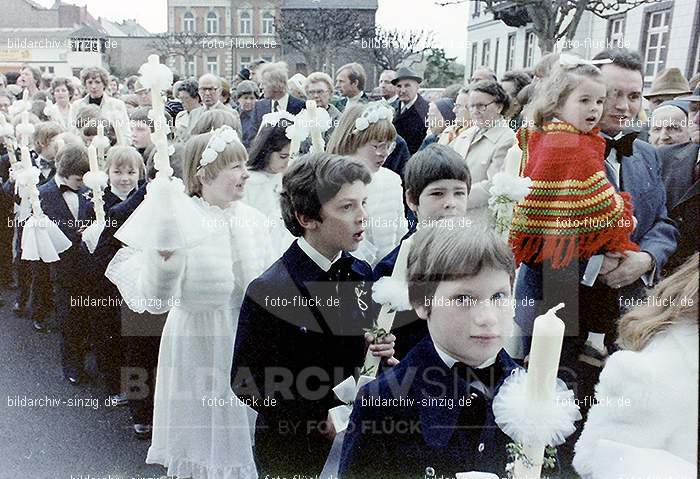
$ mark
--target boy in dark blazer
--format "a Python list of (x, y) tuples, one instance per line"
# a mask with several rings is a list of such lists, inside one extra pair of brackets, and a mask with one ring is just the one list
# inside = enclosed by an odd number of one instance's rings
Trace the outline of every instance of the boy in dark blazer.
[(513, 317), (510, 293), (515, 272), (514, 259), (508, 246), (490, 228), (461, 225), (443, 219), (438, 225), (423, 228), (416, 233), (408, 260), (408, 290), (410, 302), (420, 318), (427, 321), (429, 335), (416, 345), (400, 363), (363, 387), (356, 398), (344, 442), (340, 465), (340, 478), (363, 478), (455, 477), (456, 473), (474, 471), (504, 474), (507, 458), (506, 446), (511, 441), (496, 425), (491, 404), (502, 383), (517, 366), (502, 347), (512, 333)]
[[(471, 186), (471, 176), (464, 160), (452, 149), (444, 145), (431, 144), (414, 155), (407, 164), (404, 177), (406, 202), (417, 218), (419, 228), (441, 219), (449, 217), (461, 218), (465, 223), (469, 191)], [(401, 360), (415, 345), (427, 335), (427, 324), (418, 318), (413, 310), (397, 312), (394, 322), (394, 332), (396, 336), (395, 356)], [(378, 263), (374, 269), (375, 280), (392, 274), (401, 244), (400, 244)], [(402, 241), (415, 233), (416, 228), (412, 228), (404, 237)]]
[[(259, 413), (255, 443), (256, 460), (261, 474), (304, 474), (312, 476), (320, 471), (328, 453), (334, 433), (327, 410), (340, 404), (331, 389), (356, 371), (363, 363), (368, 344), (374, 339), (363, 330), (370, 327), (374, 318), (369, 295), (372, 272), (369, 264), (355, 258), (348, 252), (356, 249), (362, 240), (367, 215), (364, 209), (370, 175), (362, 165), (340, 156), (327, 154), (311, 154), (300, 157), (283, 177), (281, 200), (283, 216), (287, 228), (298, 238), (269, 269), (249, 285), (240, 312), (233, 364), (232, 385), (238, 397), (249, 402)], [(392, 365), (394, 337), (390, 335), (369, 348)]]
[(51, 278), (53, 283), (54, 301), (57, 319), (61, 329), (61, 353), (64, 376), (71, 384), (78, 384), (84, 376), (83, 362), (89, 346), (85, 333), (89, 328), (89, 319), (85, 308), (70, 303), (90, 295), (89, 282), (85, 280), (93, 274), (94, 268), (89, 254), (81, 248), (81, 233), (95, 219), (93, 206), (87, 195), (89, 189), (83, 186), (82, 177), (89, 169), (87, 150), (84, 146), (71, 144), (62, 148), (56, 158), (57, 168), (56, 175), (39, 189), (41, 205), (44, 212), (49, 219), (54, 222), (72, 243), (71, 247), (60, 255), (60, 261), (51, 264)]

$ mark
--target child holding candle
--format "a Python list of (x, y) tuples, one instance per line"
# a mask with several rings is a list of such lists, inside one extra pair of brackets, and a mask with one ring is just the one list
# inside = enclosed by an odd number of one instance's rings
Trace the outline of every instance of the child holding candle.
[(286, 135), (286, 129), (292, 123), (284, 118), (279, 118), (276, 124), (264, 124), (253, 141), (250, 151), (248, 166), (250, 174), (243, 201), (257, 209), (268, 218), (273, 236), (274, 251), (280, 255), (287, 249), (294, 239), (284, 225), (280, 204), (280, 193), (282, 185), (282, 177), (289, 164), (290, 156), (290, 140)]
[(363, 163), (370, 171), (372, 180), (368, 187), (366, 235), (356, 252), (356, 256), (374, 266), (396, 246), (408, 229), (404, 214), (403, 191), (399, 175), (382, 166), (395, 147), (397, 134), (393, 124), (393, 109), (379, 102), (348, 107), (343, 113), (339, 123), (330, 138), (327, 151), (331, 153), (349, 156)]
[(264, 218), (258, 211), (240, 202), (248, 176), (246, 168), (247, 152), (232, 128), (225, 126), (211, 133), (194, 136), (186, 144), (184, 162), (186, 191), (203, 227), (212, 232), (203, 241), (189, 248), (173, 251), (137, 250), (130, 247), (119, 250), (107, 269), (106, 276), (115, 283), (133, 311), (168, 314), (160, 345), (154, 402), (152, 442), (145, 462), (167, 466), (168, 475), (194, 479), (235, 477), (257, 478), (250, 435), (256, 413), (234, 396), (229, 382), (238, 312), (246, 285), (268, 266), (272, 260)]
[(343, 448), (340, 469), (340, 478), (454, 477), (457, 472), (477, 471), (503, 474), (507, 460), (506, 446), (511, 441), (493, 420), (492, 401), (503, 382), (517, 366), (503, 348), (514, 327), (510, 293), (515, 273), (513, 256), (505, 242), (487, 227), (460, 225), (443, 219), (434, 226), (422, 228), (415, 234), (408, 260), (408, 291), (410, 301), (420, 318), (427, 321), (429, 336), (420, 341), (399, 364), (362, 388), (355, 401)]
[[(104, 270), (111, 257), (106, 261), (97, 255), (96, 296), (105, 299), (99, 304), (108, 305), (95, 308), (93, 312), (94, 348), (98, 366), (103, 375), (108, 394), (112, 397), (112, 404), (122, 405), (126, 403), (126, 395), (122, 393), (121, 382), (121, 367), (125, 364), (121, 325), (121, 309), (118, 305), (118, 301), (109, 301), (110, 298), (119, 300), (119, 293), (115, 286), (104, 277)], [(117, 145), (108, 150), (106, 168), (110, 184), (105, 188), (103, 195), (105, 216), (107, 217), (111, 208), (123, 202), (138, 187), (139, 181), (143, 180), (145, 170), (141, 156), (134, 147), (122, 145)], [(104, 264), (100, 270), (99, 264)]]
[[(468, 195), (471, 187), (471, 179), (468, 167), (459, 154), (447, 146), (434, 144), (418, 151), (407, 163), (404, 175), (406, 194), (406, 201), (410, 209), (416, 214), (419, 228), (444, 218), (461, 218), (466, 223)], [(413, 310), (397, 313), (394, 324), (397, 338), (396, 347), (396, 357), (400, 359), (422, 339), (427, 335), (426, 323), (418, 318)], [(375, 280), (392, 274), (401, 244), (380, 261), (374, 269)], [(415, 233), (414, 228), (403, 237), (402, 241)]]
[(61, 254), (59, 262), (51, 263), (56, 317), (61, 329), (61, 353), (64, 377), (72, 384), (76, 385), (84, 378), (83, 363), (89, 346), (86, 332), (90, 328), (86, 308), (72, 306), (70, 302), (90, 294), (90, 282), (84, 280), (94, 269), (89, 255), (81, 249), (81, 233), (94, 219), (93, 206), (86, 196), (88, 189), (83, 186), (82, 177), (89, 169), (87, 149), (79, 145), (66, 145), (59, 152), (56, 158), (57, 170), (54, 178), (39, 188), (41, 206), (48, 219), (55, 223), (73, 244), (70, 249)]
[[(45, 330), (45, 320), (53, 312), (50, 272), (50, 266), (42, 261), (37, 261), (31, 263), (31, 281), (29, 301), (30, 314), (35, 330), (40, 331)], [(39, 181), (37, 187), (39, 187), (52, 179), (56, 171), (55, 160), (58, 148), (57, 137), (63, 132), (63, 128), (56, 122), (41, 122), (36, 126), (33, 139), (38, 155), (34, 162), (40, 171)]]
[[(374, 339), (362, 329), (371, 327), (374, 318), (368, 284), (372, 277), (371, 266), (349, 254), (362, 242), (367, 215), (364, 208), (370, 175), (364, 166), (345, 157), (327, 154), (307, 154), (295, 160), (282, 179), (282, 212), (286, 226), (297, 239), (275, 263), (249, 286), (240, 313), (232, 379), (235, 391), (247, 399), (257, 398), (259, 416), (256, 434), (256, 457), (262, 474), (297, 474), (313, 476), (320, 472), (331, 446), (332, 426), (327, 419), (329, 409), (339, 404), (331, 389), (363, 364), (367, 345)], [(370, 346), (373, 353), (392, 363), (394, 335), (388, 335), (381, 342)], [(269, 380), (274, 375), (283, 375), (283, 384), (271, 384)]]

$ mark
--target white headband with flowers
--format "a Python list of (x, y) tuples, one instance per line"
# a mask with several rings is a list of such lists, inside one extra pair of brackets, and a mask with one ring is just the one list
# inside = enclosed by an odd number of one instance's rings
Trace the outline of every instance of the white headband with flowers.
[(586, 60), (574, 55), (566, 53), (561, 53), (559, 59), (559, 64), (560, 68), (565, 69), (572, 69), (584, 65), (590, 65), (598, 67), (601, 65), (606, 64), (612, 63), (612, 59)]
[(198, 170), (215, 161), (219, 153), (225, 150), (227, 144), (234, 142), (240, 142), (239, 136), (235, 130), (228, 125), (224, 125), (216, 130), (208, 142), (199, 162)]
[(389, 106), (385, 101), (381, 101), (368, 104), (367, 108), (360, 117), (355, 120), (355, 128), (352, 132), (353, 135), (368, 128), (370, 124), (376, 123), (381, 120), (385, 120), (392, 121), (394, 117), (394, 109)]

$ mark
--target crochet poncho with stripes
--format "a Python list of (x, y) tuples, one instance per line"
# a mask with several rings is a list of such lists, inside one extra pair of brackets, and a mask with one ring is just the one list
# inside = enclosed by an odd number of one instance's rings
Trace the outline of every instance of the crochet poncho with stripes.
[(605, 141), (598, 133), (597, 127), (585, 134), (566, 122), (544, 123), (541, 131), (523, 127), (517, 133), (518, 142), (523, 153), (520, 174), (531, 178), (533, 182), (529, 194), (515, 207), (510, 235), (510, 243), (518, 263), (547, 263), (554, 268), (563, 268), (575, 260), (586, 259), (600, 252), (623, 252), (627, 250), (638, 251), (638, 246), (630, 240), (630, 235), (634, 228), (631, 199), (628, 193), (617, 191), (607, 178), (604, 163)]

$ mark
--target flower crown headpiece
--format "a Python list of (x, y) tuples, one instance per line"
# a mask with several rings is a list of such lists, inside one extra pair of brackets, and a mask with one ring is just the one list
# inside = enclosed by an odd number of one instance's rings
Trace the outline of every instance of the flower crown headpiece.
[(224, 125), (216, 130), (214, 132), (201, 156), (197, 170), (199, 170), (205, 166), (213, 162), (217, 159), (218, 154), (222, 152), (226, 147), (226, 145), (235, 142), (240, 142), (239, 136), (235, 130), (228, 125)]
[(571, 54), (565, 53), (561, 53), (559, 57), (559, 67), (563, 69), (572, 69), (584, 65), (589, 65), (598, 67), (603, 64), (608, 64), (613, 62), (611, 59), (585, 60), (577, 56)]
[(376, 123), (381, 120), (385, 120), (392, 121), (394, 117), (394, 110), (384, 101), (380, 101), (378, 102), (374, 102), (369, 104), (361, 116), (355, 120), (355, 127), (351, 134), (356, 134), (368, 128), (370, 124)]

